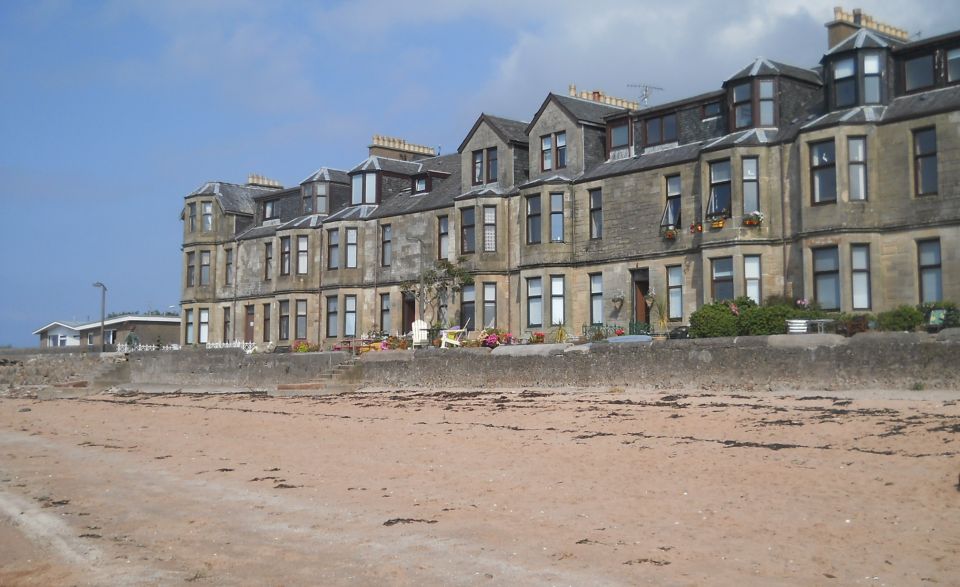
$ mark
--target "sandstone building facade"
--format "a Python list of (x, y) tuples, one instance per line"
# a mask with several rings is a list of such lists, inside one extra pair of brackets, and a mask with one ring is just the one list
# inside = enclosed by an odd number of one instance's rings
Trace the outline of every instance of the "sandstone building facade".
[(407, 332), (422, 310), (404, 287), (438, 259), (463, 260), (475, 283), (448, 300), (443, 321), (504, 328), (520, 337), (561, 324), (578, 333), (583, 325), (651, 322), (650, 294), (663, 300), (672, 326), (682, 324), (703, 303), (745, 295), (760, 301), (772, 295), (815, 300), (826, 310), (876, 312), (904, 304), (960, 298), (960, 32), (910, 42), (904, 31), (837, 9), (828, 27), (828, 50), (815, 68), (802, 68), (759, 58), (706, 94), (647, 108), (596, 92), (549, 94), (528, 123), (481, 114), (455, 153), (438, 157), (432, 149), (375, 135), (366, 159), (349, 171), (322, 168), (291, 189), (253, 175), (245, 185), (209, 181), (184, 199), (181, 342), (192, 345), (236, 340), (282, 346), (301, 339), (326, 346), (370, 331)]

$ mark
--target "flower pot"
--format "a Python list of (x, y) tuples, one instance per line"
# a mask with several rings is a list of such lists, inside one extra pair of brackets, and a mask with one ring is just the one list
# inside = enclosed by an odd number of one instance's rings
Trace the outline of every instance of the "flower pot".
[(723, 219), (714, 219), (716, 220), (712, 220), (711, 224), (712, 228), (723, 228), (725, 224), (725, 220)]

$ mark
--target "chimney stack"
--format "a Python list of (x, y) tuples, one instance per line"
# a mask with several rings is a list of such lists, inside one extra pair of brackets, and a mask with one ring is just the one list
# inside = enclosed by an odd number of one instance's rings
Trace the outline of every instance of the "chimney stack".
[(861, 29), (868, 29), (900, 42), (906, 42), (909, 38), (909, 33), (905, 30), (878, 21), (858, 8), (854, 9), (850, 12), (845, 12), (842, 7), (834, 7), (834, 19), (824, 25), (828, 30), (828, 49), (832, 48), (840, 43)]
[(279, 181), (271, 179), (261, 175), (252, 173), (248, 175), (247, 186), (264, 187), (269, 188), (282, 189), (283, 185)]
[(381, 135), (373, 135), (371, 144), (367, 147), (369, 156), (378, 156), (406, 161), (438, 156), (436, 149), (427, 146), (410, 143), (403, 139)]

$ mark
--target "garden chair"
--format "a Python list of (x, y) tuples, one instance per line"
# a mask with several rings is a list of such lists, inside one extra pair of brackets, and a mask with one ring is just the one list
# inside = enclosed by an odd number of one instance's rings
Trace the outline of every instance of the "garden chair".
[(413, 348), (426, 346), (429, 342), (428, 330), (428, 326), (426, 322), (422, 320), (417, 320), (412, 323), (411, 340)]
[(445, 329), (440, 331), (441, 348), (447, 348), (448, 346), (461, 346), (471, 320), (468, 318), (465, 324), (461, 327), (450, 329)]

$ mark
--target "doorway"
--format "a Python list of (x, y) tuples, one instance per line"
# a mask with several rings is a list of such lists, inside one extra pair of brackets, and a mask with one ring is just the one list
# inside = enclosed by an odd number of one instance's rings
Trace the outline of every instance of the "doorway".
[(403, 293), (401, 315), (402, 325), (402, 333), (408, 333), (412, 332), (412, 328), (416, 312), (416, 297), (411, 293)]
[(644, 323), (650, 324), (650, 308), (646, 298), (649, 292), (649, 273), (648, 269), (637, 269), (632, 270), (633, 294), (633, 322)]

